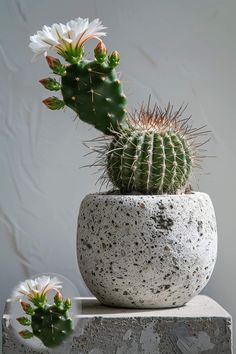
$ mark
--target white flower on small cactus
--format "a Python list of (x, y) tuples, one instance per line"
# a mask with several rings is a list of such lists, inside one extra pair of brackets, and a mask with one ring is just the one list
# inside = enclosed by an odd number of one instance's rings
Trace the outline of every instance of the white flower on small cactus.
[(57, 279), (59, 278), (55, 277), (50, 278), (50, 276), (43, 275), (43, 276), (37, 278), (33, 280), (32, 279), (28, 279), (23, 282), (21, 282), (15, 290), (13, 294), (13, 298), (18, 300), (25, 296), (32, 302), (37, 305), (42, 304), (45, 302), (46, 296), (49, 292), (53, 290), (58, 291), (62, 288), (62, 283)]
[(47, 55), (47, 51), (52, 49), (69, 61), (70, 61), (71, 57), (78, 58), (81, 56), (82, 50), (84, 43), (91, 39), (98, 39), (102, 36), (107, 35), (103, 30), (107, 27), (104, 27), (99, 19), (96, 19), (89, 23), (89, 19), (78, 18), (70, 21), (65, 24), (54, 24), (50, 27), (51, 26), (43, 26), (42, 30), (38, 31), (34, 36), (30, 36), (30, 42), (29, 46), (35, 54), (33, 60), (37, 58), (41, 54)]

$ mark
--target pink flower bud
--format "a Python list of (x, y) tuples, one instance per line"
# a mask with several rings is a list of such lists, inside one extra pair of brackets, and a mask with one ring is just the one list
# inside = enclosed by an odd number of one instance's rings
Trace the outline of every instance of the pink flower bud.
[(46, 56), (46, 59), (49, 66), (53, 71), (54, 73), (62, 76), (66, 74), (66, 70), (64, 65), (62, 64), (61, 64), (60, 60), (51, 56)]
[(118, 51), (113, 51), (108, 58), (108, 65), (112, 68), (116, 67), (119, 63), (120, 59), (120, 55), (119, 55)]
[(31, 305), (25, 302), (21, 301), (20, 303), (22, 307), (22, 308), (26, 314), (33, 315), (34, 313), (34, 311)]
[(96, 59), (99, 63), (103, 63), (104, 62), (107, 55), (107, 49), (105, 45), (101, 40), (97, 45), (94, 50), (94, 54)]
[(46, 79), (42, 79), (38, 81), (47, 89), (51, 91), (57, 91), (61, 89), (61, 85), (60, 83), (55, 80), (57, 79), (49, 78), (44, 78)]
[(64, 309), (67, 310), (70, 308), (71, 308), (72, 304), (72, 303), (71, 299), (67, 298), (64, 302)]
[(49, 97), (46, 99), (42, 101), (49, 109), (54, 110), (58, 110), (64, 107), (64, 105), (65, 105), (63, 100), (58, 99), (57, 97), (53, 96), (54, 97)]
[(31, 325), (31, 323), (30, 319), (27, 319), (29, 318), (22, 316), (24, 317), (19, 317), (15, 319), (22, 325), (27, 326)]
[(54, 297), (54, 302), (57, 307), (58, 307), (62, 304), (63, 300), (63, 298), (60, 292), (57, 292), (55, 296)]
[(19, 335), (24, 339), (29, 339), (33, 337), (34, 336), (33, 333), (27, 330), (23, 330), (19, 332)]

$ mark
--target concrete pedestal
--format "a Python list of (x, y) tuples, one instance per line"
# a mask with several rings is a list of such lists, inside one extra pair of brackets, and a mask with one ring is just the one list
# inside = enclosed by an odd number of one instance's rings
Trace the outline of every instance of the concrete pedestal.
[[(139, 353), (148, 354), (169, 354), (174, 353), (193, 354), (204, 353), (221, 354), (232, 353), (232, 324), (231, 317), (223, 308), (210, 298), (206, 296), (200, 295), (194, 298), (185, 306), (178, 308), (155, 310), (143, 310), (106, 307), (99, 304), (95, 298), (82, 298), (75, 300), (81, 302), (82, 309), (79, 318), (78, 325), (75, 331), (71, 348), (67, 353), (74, 354), (135, 354)], [(29, 348), (17, 339), (11, 327), (7, 304), (5, 313), (3, 316), (3, 354), (36, 353), (35, 350)], [(49, 351), (38, 351), (37, 353), (49, 353)]]

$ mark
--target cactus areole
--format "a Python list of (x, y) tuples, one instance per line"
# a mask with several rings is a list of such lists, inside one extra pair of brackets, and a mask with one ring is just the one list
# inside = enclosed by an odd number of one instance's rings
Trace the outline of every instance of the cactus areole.
[[(53, 78), (45, 78), (39, 81), (45, 88), (51, 91), (61, 91), (62, 99), (52, 96), (42, 101), (49, 109), (56, 110), (68, 107), (75, 111), (79, 118), (102, 132), (104, 137), (104, 142), (97, 167), (101, 163), (104, 167), (103, 180), (110, 182), (121, 193), (161, 194), (166, 193), (173, 194), (184, 191), (191, 175), (193, 167), (197, 167), (203, 157), (200, 148), (205, 141), (201, 139), (208, 133), (203, 127), (195, 129), (189, 124), (189, 117), (185, 118), (182, 115), (186, 107), (176, 110), (169, 104), (166, 109), (162, 109), (156, 105), (151, 110), (150, 103), (131, 114), (126, 111), (127, 100), (115, 68), (119, 65), (120, 57), (118, 52), (114, 51), (109, 54), (107, 49), (100, 37), (107, 34), (103, 32), (105, 28), (98, 19), (89, 23), (88, 19), (77, 18), (76, 20), (70, 21), (65, 25), (61, 24), (55, 24), (50, 27), (45, 26), (32, 37), (30, 46), (36, 56), (44, 53), (49, 66), (55, 74), (61, 77), (60, 82)], [(85, 59), (84, 43), (92, 39), (99, 40), (94, 50), (94, 58), (90, 60)], [(63, 64), (59, 59), (47, 55), (47, 51), (51, 49), (64, 58), (67, 63)], [(111, 136), (111, 141), (108, 145), (106, 135)], [(96, 146), (95, 152), (99, 152)]]

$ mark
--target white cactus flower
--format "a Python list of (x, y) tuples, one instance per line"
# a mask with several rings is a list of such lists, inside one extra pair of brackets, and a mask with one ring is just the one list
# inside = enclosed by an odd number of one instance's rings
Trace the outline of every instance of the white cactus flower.
[(33, 303), (38, 302), (42, 302), (45, 300), (47, 293), (53, 290), (58, 291), (62, 286), (62, 282), (56, 277), (49, 278), (51, 277), (49, 276), (44, 275), (42, 276), (37, 278), (33, 280), (32, 279), (28, 279), (23, 282), (20, 283), (16, 288), (13, 294), (13, 298), (17, 300), (17, 299), (21, 299), (24, 295), (25, 296)]
[(76, 57), (81, 53), (81, 49), (85, 42), (91, 39), (98, 39), (102, 36), (107, 35), (103, 30), (107, 27), (104, 27), (99, 19), (96, 19), (89, 23), (89, 18), (83, 19), (79, 17), (64, 24), (53, 24), (51, 27), (47, 26), (43, 26), (42, 30), (38, 31), (34, 36), (30, 36), (30, 42), (29, 46), (35, 54), (33, 59), (35, 59), (42, 54), (47, 55), (47, 52), (52, 49), (67, 59), (68, 57), (72, 56)]

